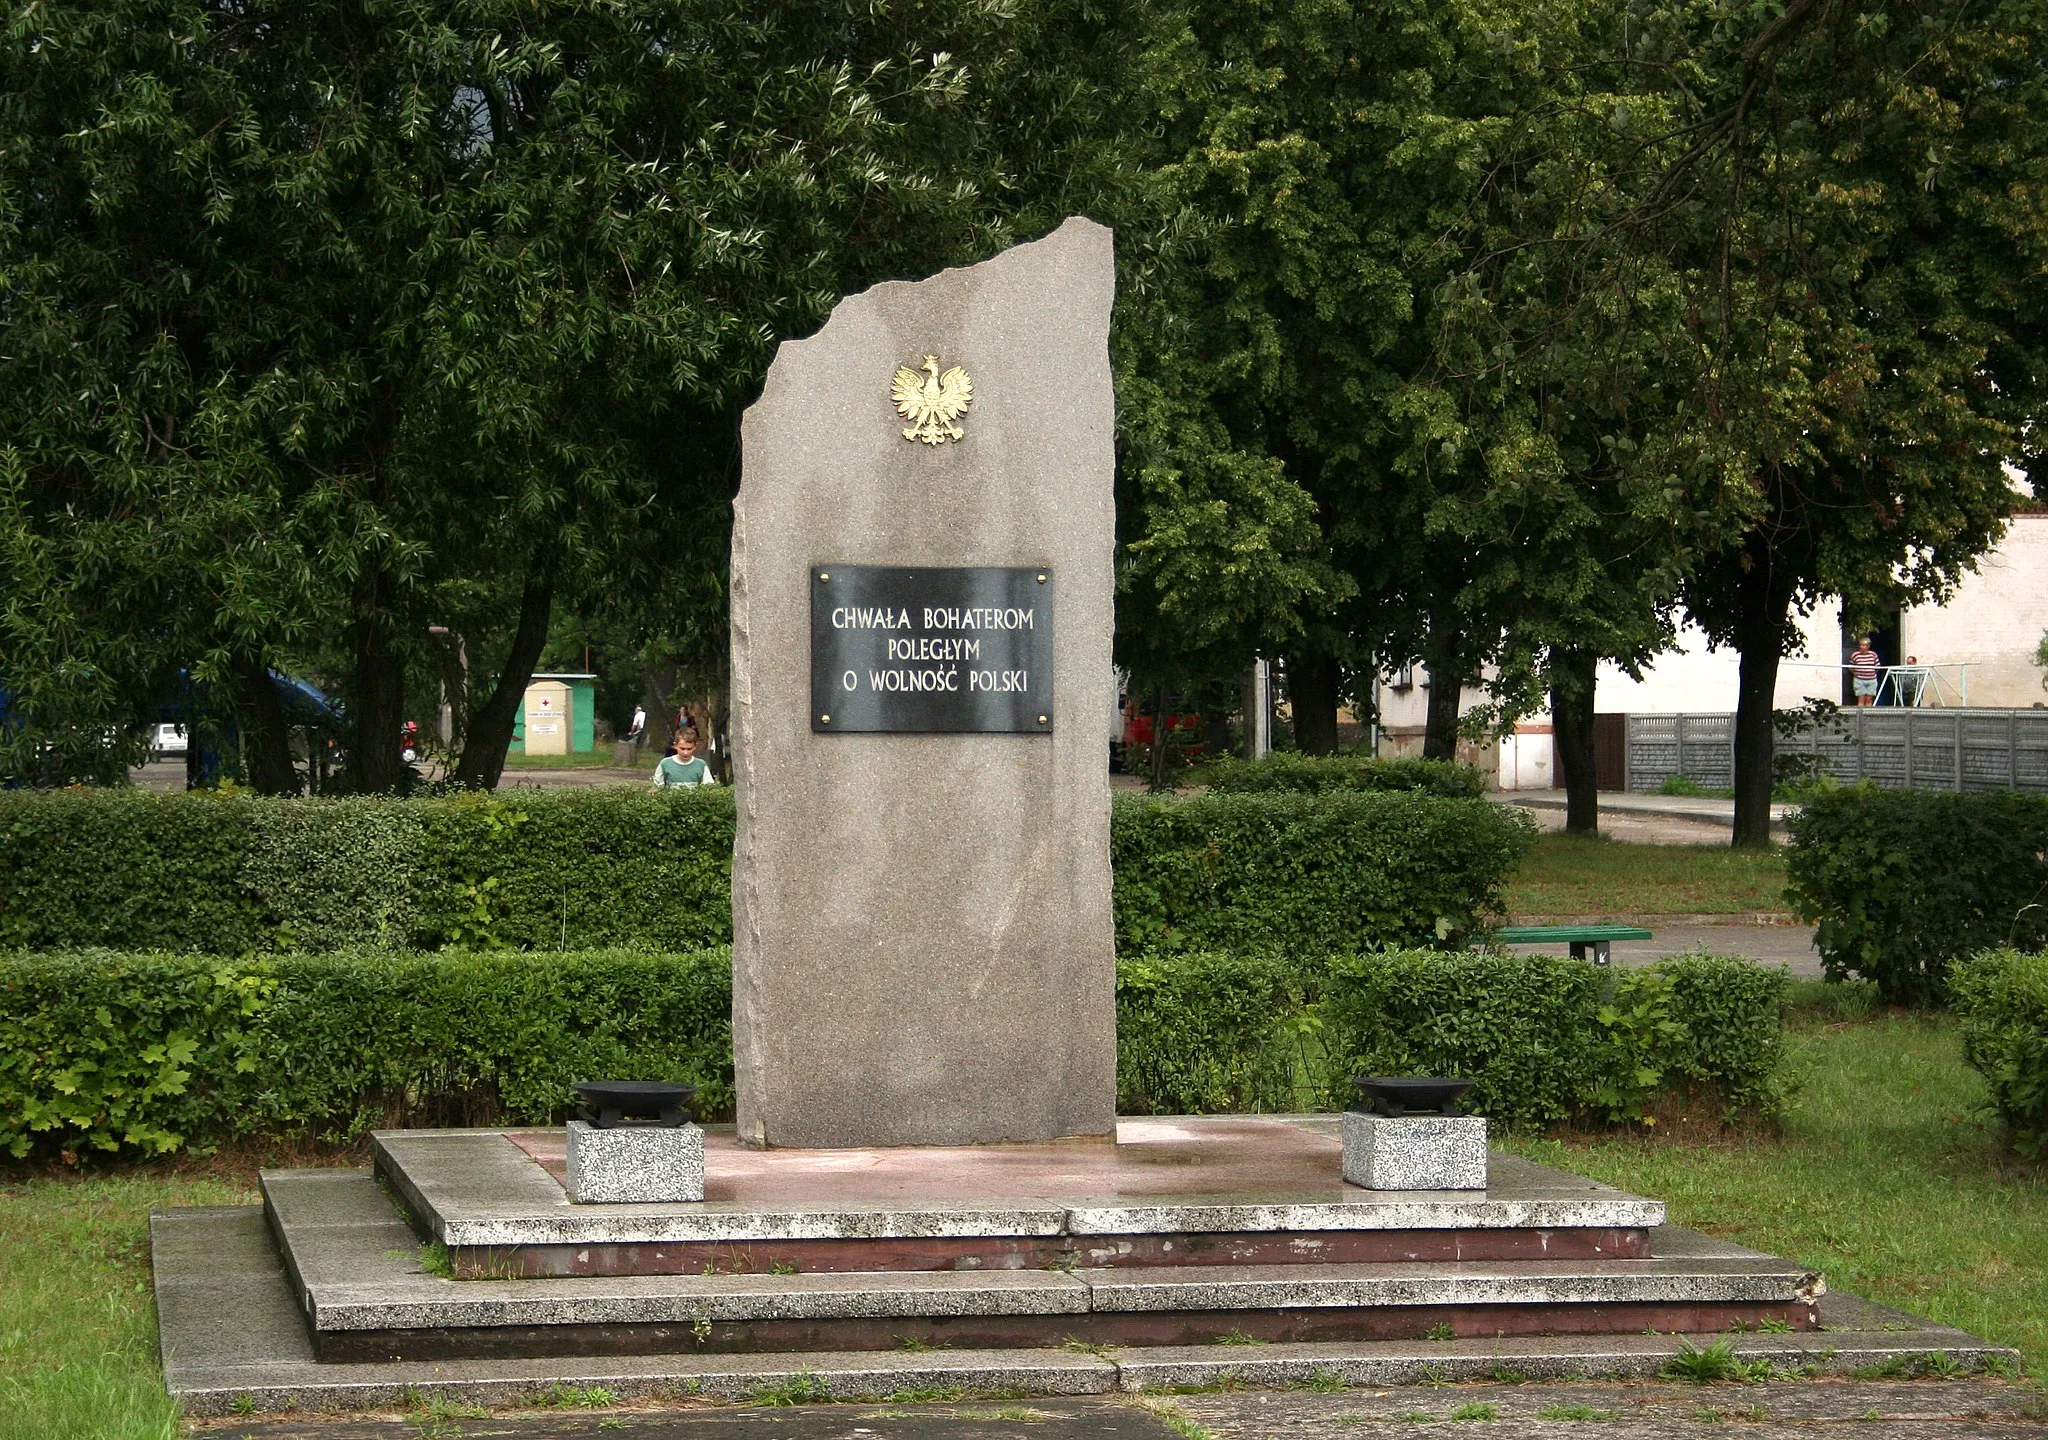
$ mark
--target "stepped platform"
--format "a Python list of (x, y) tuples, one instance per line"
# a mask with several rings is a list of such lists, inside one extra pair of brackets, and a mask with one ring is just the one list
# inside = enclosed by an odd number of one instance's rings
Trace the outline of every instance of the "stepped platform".
[(852, 1395), (948, 1386), (1044, 1394), (1206, 1383), (1225, 1371), (1282, 1383), (1323, 1370), (1385, 1384), (1411, 1366), (1504, 1352), (1595, 1373), (1640, 1373), (1685, 1334), (1734, 1332), (1808, 1355), (1827, 1302), (1823, 1278), (1804, 1267), (1668, 1226), (1660, 1203), (1498, 1153), (1486, 1192), (1370, 1192), (1343, 1183), (1334, 1117), (1126, 1121), (1116, 1143), (867, 1151), (744, 1151), (721, 1133), (706, 1143), (707, 1200), (690, 1204), (572, 1205), (561, 1184), (561, 1132), (438, 1131), (379, 1134), (374, 1168), (264, 1172), (262, 1207), (163, 1212), (152, 1227), (167, 1378), (191, 1406), (382, 1404), (395, 1383), (427, 1391), (456, 1376), (476, 1398), (553, 1383), (600, 1384), (616, 1393), (736, 1393), (811, 1374)]
[[(173, 1209), (152, 1216), (156, 1300), (166, 1387), (191, 1417), (406, 1408), (429, 1400), (488, 1405), (531, 1404), (557, 1387), (599, 1388), (620, 1404), (644, 1397), (743, 1401), (800, 1387), (808, 1396), (843, 1400), (986, 1395), (1095, 1395), (1219, 1386), (1386, 1386), (1484, 1380), (1506, 1368), (1533, 1379), (1654, 1377), (1678, 1349), (1673, 1335), (1617, 1334), (1176, 1346), (570, 1356), (517, 1356), (460, 1360), (322, 1361), (316, 1357), (302, 1290), (289, 1274), (261, 1206)], [(1782, 1372), (1843, 1376), (1875, 1366), (1907, 1374), (1933, 1354), (1967, 1370), (1990, 1363), (2017, 1364), (2017, 1353), (1836, 1291), (1818, 1298), (1822, 1330), (1789, 1333), (1742, 1331), (1728, 1337), (1745, 1362), (1768, 1361)], [(1685, 1249), (1689, 1237), (1667, 1225), (1656, 1237), (1659, 1245)]]
[(1665, 1219), (1662, 1204), (1500, 1154), (1486, 1192), (1374, 1192), (1344, 1183), (1336, 1116), (1125, 1120), (1114, 1145), (1096, 1142), (993, 1146), (791, 1151), (746, 1149), (722, 1126), (706, 1133), (706, 1200), (687, 1204), (586, 1206), (571, 1203), (563, 1186), (564, 1131), (386, 1131), (375, 1136), (375, 1169), (428, 1237), (447, 1247), (454, 1275), (465, 1278), (737, 1272), (1015, 1269), (1625, 1258), (1648, 1256), (1648, 1233)]

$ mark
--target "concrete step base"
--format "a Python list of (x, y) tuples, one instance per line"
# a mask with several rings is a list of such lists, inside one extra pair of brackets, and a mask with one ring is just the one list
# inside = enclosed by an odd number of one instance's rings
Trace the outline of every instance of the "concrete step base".
[[(1077, 1395), (1237, 1386), (1378, 1386), (1488, 1379), (1505, 1370), (1529, 1379), (1655, 1375), (1677, 1351), (1680, 1340), (1668, 1335), (1560, 1336), (1123, 1348), (880, 1351), (324, 1363), (316, 1359), (295, 1283), (288, 1275), (259, 1206), (163, 1211), (152, 1218), (158, 1312), (167, 1387), (191, 1415), (407, 1407), (435, 1397), (484, 1406), (529, 1403), (564, 1390), (621, 1401), (647, 1396), (700, 1396), (727, 1399), (929, 1399), (959, 1396)], [(1819, 1300), (1822, 1331), (1788, 1334), (1746, 1332), (1728, 1337), (1742, 1357), (1788, 1370), (1840, 1375), (1887, 1364), (1906, 1374), (1939, 1353), (1938, 1371), (2018, 1363), (2015, 1352), (1842, 1295)]]
[(400, 1198), (420, 1235), (444, 1244), (457, 1277), (737, 1273), (1046, 1268), (1620, 1257), (1647, 1255), (1647, 1231), (1665, 1219), (1662, 1203), (1499, 1153), (1484, 1192), (1367, 1191), (1343, 1181), (1337, 1115), (1126, 1119), (1115, 1145), (1050, 1144), (814, 1151), (749, 1149), (725, 1126), (705, 1127), (705, 1200), (679, 1204), (585, 1205), (570, 1202), (565, 1187), (564, 1131), (437, 1130), (380, 1132), (373, 1137), (377, 1175)]
[(1677, 1254), (1638, 1259), (1514, 1260), (865, 1273), (649, 1275), (463, 1281), (425, 1272), (411, 1232), (385, 1192), (363, 1171), (265, 1172), (266, 1212), (324, 1362), (617, 1354), (1031, 1348), (1069, 1342), (1132, 1346), (1208, 1344), (1223, 1336), (1267, 1342), (1414, 1339), (1442, 1331), (1457, 1335), (1695, 1332), (1770, 1324), (1812, 1329), (1821, 1277), (1786, 1262), (1695, 1236)]

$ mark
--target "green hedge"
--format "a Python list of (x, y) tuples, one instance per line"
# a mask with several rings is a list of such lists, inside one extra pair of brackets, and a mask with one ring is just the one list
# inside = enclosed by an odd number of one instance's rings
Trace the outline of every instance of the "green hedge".
[(1320, 795), (1273, 793), (1199, 796), (1183, 800), (1127, 796), (1116, 808), (1112, 837), (1117, 940), (1121, 954), (1166, 949), (1280, 950), (1299, 955), (1318, 955), (1387, 943), (1458, 943), (1502, 914), (1504, 888), (1532, 843), (1534, 822), (1519, 808), (1422, 794), (1333, 793)]
[(1867, 785), (1818, 792), (1792, 818), (1787, 892), (1802, 919), (1818, 922), (1816, 942), (1829, 978), (1859, 976), (1874, 982), (1886, 1003), (1927, 1004), (1942, 1000), (1950, 965), (1965, 956), (1996, 947), (2038, 948), (2048, 941), (2048, 797), (2001, 791), (1959, 793), (1878, 789)]
[[(113, 791), (0, 793), (0, 946), (47, 951), (100, 946), (225, 954), (329, 952), (353, 947), (579, 949), (625, 946), (682, 951), (730, 942), (729, 880), (734, 814), (731, 790), (672, 792), (612, 788), (400, 800), (290, 800)], [(1257, 794), (1160, 801), (1121, 796), (1112, 814), (1118, 936), (1125, 948), (1289, 945), (1300, 953), (1466, 934), (1498, 910), (1501, 889), (1528, 844), (1529, 821), (1508, 807), (1420, 794)]]
[(1367, 791), (1372, 792), (1421, 791), (1453, 798), (1483, 799), (1487, 789), (1486, 777), (1477, 767), (1456, 762), (1407, 757), (1380, 759), (1356, 753), (1317, 757), (1277, 750), (1254, 762), (1227, 755), (1205, 762), (1195, 778), (1218, 793)]
[(1962, 1027), (1965, 1057), (1986, 1078), (1995, 1110), (2005, 1124), (2015, 1148), (2031, 1158), (2048, 1158), (2048, 952), (2028, 954), (2009, 949), (1984, 952), (1957, 965), (1951, 975), (1950, 990)]
[[(574, 1080), (621, 1074), (696, 1082), (706, 1118), (731, 1116), (730, 967), (725, 950), (686, 953), (451, 951), (430, 955), (368, 952), (241, 959), (97, 951), (0, 959), (0, 1154), (49, 1156), (59, 1151), (152, 1154), (258, 1134), (307, 1134), (346, 1140), (377, 1126), (548, 1122), (565, 1114)], [(1477, 1106), (1505, 1126), (1634, 1119), (1675, 1098), (1768, 1115), (1778, 1102), (1783, 974), (1748, 962), (1695, 955), (1609, 976), (1579, 961), (1475, 952), (1381, 952), (1310, 965), (1274, 956), (1166, 954), (1118, 963), (1119, 1103), (1124, 1113), (1279, 1112), (1346, 1104), (1353, 1073), (1450, 1073), (1478, 1079)]]
[(689, 954), (508, 952), (356, 953), (247, 959), (85, 952), (0, 959), (0, 1153), (20, 1156), (59, 1149), (159, 1153), (247, 1134), (304, 1133), (346, 1140), (377, 1126), (547, 1121), (571, 1102), (570, 1081), (619, 1074), (695, 1082), (705, 1115), (731, 1115), (730, 958), (722, 949)]
[(1385, 951), (1333, 960), (1323, 1012), (1333, 1099), (1355, 1074), (1443, 1075), (1474, 1079), (1473, 1109), (1518, 1129), (1588, 1118), (1617, 1123), (1647, 1118), (1666, 1099), (1715, 1103), (1726, 1116), (1775, 1114), (1783, 1100), (1782, 1018), (1787, 982), (1784, 972), (1737, 958), (1690, 954), (1643, 969), (1606, 972), (1570, 957)]
[(1322, 991), (1320, 971), (1277, 955), (1178, 953), (1125, 957), (1117, 964), (1118, 1108), (1120, 1114), (1277, 1113), (1322, 1108), (1324, 1092), (1316, 1006)]

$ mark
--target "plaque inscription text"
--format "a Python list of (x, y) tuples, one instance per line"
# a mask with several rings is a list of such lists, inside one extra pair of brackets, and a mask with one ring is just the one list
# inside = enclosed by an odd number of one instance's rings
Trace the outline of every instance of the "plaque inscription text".
[(811, 566), (811, 729), (817, 733), (1050, 733), (1053, 728), (1052, 652), (1053, 576), (1048, 567), (899, 567), (822, 563)]

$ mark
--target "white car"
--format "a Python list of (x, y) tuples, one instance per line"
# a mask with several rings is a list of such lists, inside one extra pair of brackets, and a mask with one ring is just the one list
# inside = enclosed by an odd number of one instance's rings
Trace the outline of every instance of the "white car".
[(175, 723), (162, 723), (155, 727), (152, 749), (154, 754), (159, 757), (182, 756), (187, 753), (187, 739), (183, 726)]

